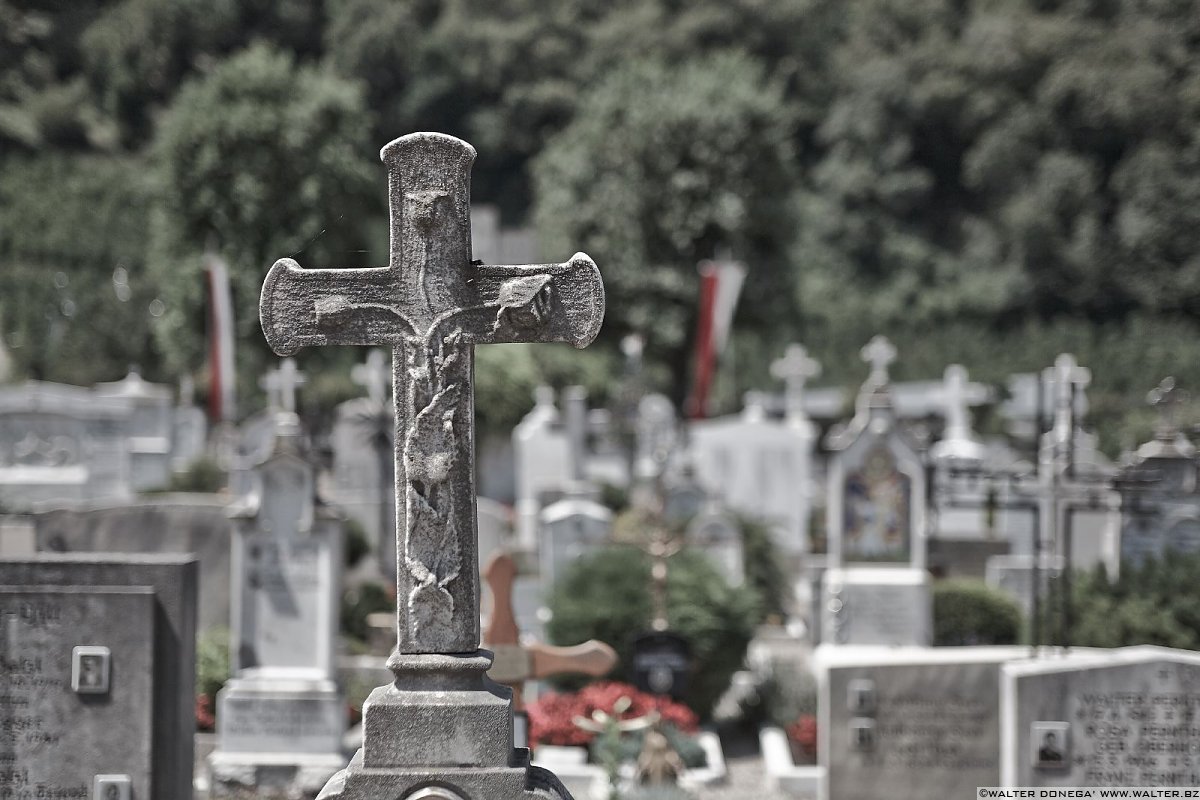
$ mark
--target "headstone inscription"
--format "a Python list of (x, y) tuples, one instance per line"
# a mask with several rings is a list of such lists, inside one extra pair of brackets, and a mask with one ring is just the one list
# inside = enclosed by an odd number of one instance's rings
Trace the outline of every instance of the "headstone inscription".
[(691, 668), (690, 644), (682, 635), (666, 630), (652, 630), (637, 634), (633, 640), (631, 668), (635, 685), (640, 690), (654, 694), (668, 696), (680, 701), (686, 691)]
[(822, 646), (815, 653), (815, 664), (821, 675), (819, 705), (819, 758), (825, 767), (828, 796), (848, 800), (875, 800), (883, 789), (898, 800), (974, 796), (977, 786), (1000, 786), (1000, 673), (1002, 664), (1028, 657), (1030, 650), (1018, 647), (902, 648)]
[(0, 798), (62, 797), (104, 798), (113, 786), (130, 798), (191, 797), (194, 727), (196, 564), (190, 557), (102, 554), (41, 555), (0, 560)]
[(473, 346), (493, 343), (563, 341), (583, 348), (598, 334), (604, 307), (603, 285), (595, 264), (582, 252), (563, 264), (494, 267), (471, 261), (469, 214), (469, 169), (476, 153), (467, 143), (442, 134), (415, 133), (393, 141), (380, 152), (389, 174), (391, 244), (388, 268), (305, 270), (289, 259), (277, 261), (264, 282), (259, 316), (273, 350), (285, 355), (310, 344), (392, 345), (396, 415), (397, 547), (397, 649), (388, 661), (396, 682), (373, 691), (364, 706), (363, 745), (347, 769), (333, 776), (320, 797), (371, 800), (387, 798), (539, 798), (568, 796), (553, 774), (529, 766), (527, 750), (514, 750), (511, 694), (485, 678), (492, 656), (481, 650), (474, 475), (472, 386)]
[(1001, 785), (1039, 787), (1089, 787), (1102, 786), (1171, 787), (1200, 785), (1200, 726), (1195, 722), (1200, 705), (1200, 653), (1156, 647), (1138, 646), (1073, 655), (1067, 658), (1014, 663), (1003, 667), (1001, 694), (1002, 706)]
[(821, 641), (833, 644), (854, 645), (931, 645), (933, 640), (932, 621), (932, 584), (928, 571), (903, 568), (860, 567), (856, 568), (830, 568), (823, 573), (823, 588), (825, 603)]
[(314, 469), (301, 455), (299, 420), (293, 413), (279, 412), (275, 453), (257, 469), (256, 491), (231, 508), (234, 530), (231, 566), (233, 586), (231, 678), (217, 696), (218, 749), (209, 758), (211, 798), (238, 798), (251, 791), (261, 799), (315, 797), (329, 777), (345, 765), (340, 743), (345, 729), (345, 704), (334, 680), (341, 557), (341, 521), (315, 502)]

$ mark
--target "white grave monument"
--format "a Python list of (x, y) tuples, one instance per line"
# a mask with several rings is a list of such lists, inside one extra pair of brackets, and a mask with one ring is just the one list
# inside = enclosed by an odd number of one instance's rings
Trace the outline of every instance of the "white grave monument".
[(517, 538), (518, 546), (523, 550), (533, 552), (538, 550), (539, 517), (543, 508), (562, 494), (569, 465), (569, 445), (555, 400), (554, 389), (548, 386), (540, 386), (535, 390), (535, 406), (514, 429), (513, 436), (517, 490), (516, 500)]
[(785, 382), (785, 416), (783, 422), (770, 419), (765, 409), (765, 399), (759, 391), (746, 393), (742, 415), (692, 423), (690, 431), (690, 443), (698, 478), (709, 494), (721, 500), (728, 508), (757, 517), (770, 525), (775, 543), (785, 556), (794, 556), (809, 552), (808, 524), (812, 506), (812, 455), (817, 431), (805, 411), (804, 388), (808, 379), (819, 374), (819, 364), (808, 356), (803, 347), (794, 344), (789, 347), (786, 354), (772, 365), (772, 374)]
[(822, 641), (839, 644), (931, 645), (932, 627), (930, 576), (926, 570), (925, 513), (925, 475), (920, 455), (897, 424), (889, 388), (888, 368), (897, 352), (885, 338), (876, 335), (862, 350), (862, 358), (871, 365), (871, 372), (858, 397), (856, 415), (844, 431), (831, 438), (832, 461), (829, 472), (829, 568), (824, 574)]
[[(346, 726), (345, 704), (336, 684), (339, 583), (342, 561), (341, 523), (316, 502), (313, 468), (301, 455), (299, 418), (292, 412), (279, 411), (274, 453), (256, 469), (255, 491), (230, 509), (234, 527), (231, 567), (233, 582), (231, 669), (233, 676), (217, 696), (218, 749), (209, 757), (211, 796), (237, 798), (250, 791), (263, 798), (315, 797), (330, 776), (345, 765), (340, 743)], [(292, 407), (297, 375), (292, 371), (279, 371), (282, 408)]]

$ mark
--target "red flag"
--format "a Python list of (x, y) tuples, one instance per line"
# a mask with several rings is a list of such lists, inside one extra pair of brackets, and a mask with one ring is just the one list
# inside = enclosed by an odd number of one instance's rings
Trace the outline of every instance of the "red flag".
[(746, 273), (745, 266), (735, 262), (718, 262), (705, 260), (699, 264), (700, 282), (700, 293), (695, 348), (693, 386), (687, 409), (689, 418), (702, 419), (707, 416), (708, 396), (715, 373), (718, 360), (728, 340), (734, 311)]

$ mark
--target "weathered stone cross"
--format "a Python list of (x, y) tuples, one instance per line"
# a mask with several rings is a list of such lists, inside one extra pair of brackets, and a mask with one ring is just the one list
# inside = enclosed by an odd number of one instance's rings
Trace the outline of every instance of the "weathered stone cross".
[(260, 381), (260, 385), (268, 393), (268, 406), (273, 409), (278, 409), (290, 413), (295, 413), (296, 405), (296, 390), (307, 382), (306, 376), (297, 369), (294, 359), (284, 358), (278, 368), (267, 372)]
[(868, 380), (873, 388), (881, 388), (889, 383), (889, 365), (895, 361), (897, 354), (896, 349), (887, 338), (881, 335), (875, 335), (862, 349), (860, 354), (862, 359), (870, 365), (871, 371)]
[(803, 421), (808, 419), (803, 407), (803, 394), (807, 380), (819, 376), (821, 371), (821, 364), (811, 357), (801, 344), (791, 344), (787, 348), (783, 357), (773, 362), (770, 367), (771, 375), (785, 382), (785, 396), (786, 416), (791, 421)]
[(531, 266), (490, 266), (471, 261), (469, 175), (476, 151), (465, 142), (443, 134), (417, 133), (394, 140), (380, 151), (389, 176), (391, 254), (387, 268), (303, 269), (292, 259), (277, 260), (264, 280), (259, 315), (268, 342), (279, 355), (314, 345), (392, 345), (396, 436), (398, 654), (474, 653), (479, 645), (479, 599), (473, 441), (473, 347), (480, 344), (561, 341), (583, 348), (598, 334), (604, 313), (604, 292), (598, 269), (589, 257), (579, 252), (566, 263)]
[(357, 385), (364, 387), (367, 391), (367, 396), (372, 403), (382, 407), (387, 400), (387, 386), (391, 379), (391, 369), (387, 362), (387, 357), (382, 349), (372, 349), (368, 354), (366, 361), (362, 364), (356, 364), (351, 370), (351, 380)]

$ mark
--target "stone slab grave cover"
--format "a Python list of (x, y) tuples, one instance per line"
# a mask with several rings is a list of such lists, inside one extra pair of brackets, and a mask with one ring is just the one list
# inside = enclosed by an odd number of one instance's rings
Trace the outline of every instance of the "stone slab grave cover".
[(821, 641), (833, 644), (876, 645), (907, 645), (928, 646), (932, 644), (932, 579), (926, 571), (903, 568), (861, 567), (861, 568), (830, 568), (823, 574), (823, 622)]
[(474, 478), (473, 347), (492, 343), (560, 341), (584, 347), (598, 334), (604, 311), (604, 288), (596, 264), (580, 252), (561, 265), (495, 266), (472, 262), (469, 216), (469, 172), (476, 153), (467, 143), (442, 134), (416, 133), (393, 141), (380, 151), (389, 179), (391, 241), (389, 267), (305, 270), (289, 258), (276, 262), (265, 279), (259, 313), (268, 344), (284, 356), (305, 346), (385, 344), (393, 347), (397, 497), (397, 649), (387, 661), (396, 682), (374, 689), (364, 706), (363, 745), (346, 769), (330, 779), (320, 798), (466, 800), (567, 797), (566, 791), (550, 773), (529, 766), (528, 750), (513, 748), (512, 693), (486, 678), (492, 655), (480, 649), (479, 581)]
[(1002, 670), (1002, 785), (1053, 787), (1123, 786), (1200, 786), (1200, 653), (1148, 646), (1136, 646), (1008, 665)]
[(826, 796), (840, 800), (874, 800), (884, 796), (901, 800), (973, 797), (977, 786), (1000, 786), (1000, 674), (1003, 663), (1029, 657), (1028, 647), (903, 648), (821, 646), (813, 660), (820, 680), (818, 754), (825, 771)]
[(196, 561), (180, 556), (70, 554), (0, 559), (0, 797), (102, 797), (110, 784), (128, 792), (131, 798), (190, 797), (193, 765)]
[[(230, 510), (234, 523), (231, 571), (233, 586), (231, 678), (217, 696), (217, 749), (209, 758), (211, 797), (241, 797), (251, 791), (259, 799), (313, 797), (345, 762), (340, 745), (345, 728), (345, 704), (334, 679), (342, 557), (341, 520), (316, 500), (313, 466), (303, 458), (299, 419), (293, 412), (276, 412), (275, 453), (256, 469), (255, 492), (239, 500)], [(276, 375), (285, 378), (289, 370), (280, 370)]]

